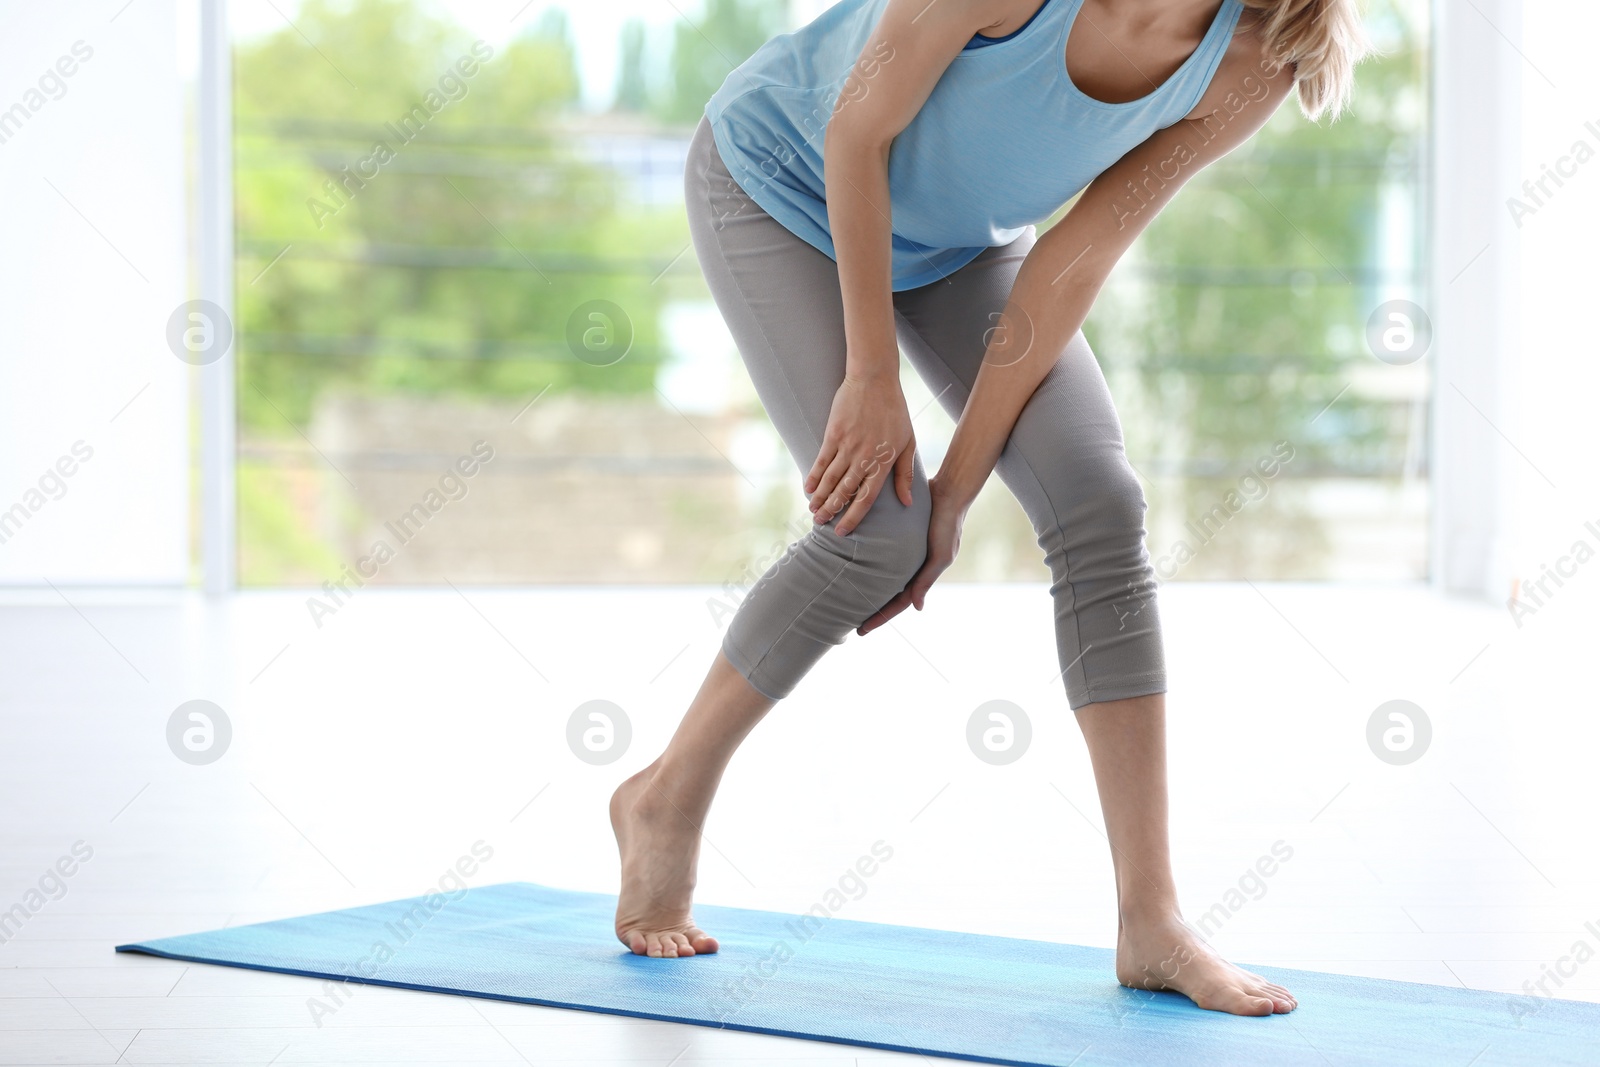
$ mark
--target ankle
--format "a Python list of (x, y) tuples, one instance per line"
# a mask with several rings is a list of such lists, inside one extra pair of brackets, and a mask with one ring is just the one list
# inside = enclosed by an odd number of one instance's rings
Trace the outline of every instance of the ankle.
[(646, 769), (646, 786), (643, 792), (691, 816), (703, 817), (710, 805), (720, 773), (702, 763), (687, 763), (664, 756)]
[(1175, 896), (1150, 894), (1144, 896), (1124, 898), (1119, 903), (1119, 918), (1123, 926), (1143, 928), (1184, 925)]
[(634, 816), (664, 829), (686, 822), (697, 830), (706, 815), (706, 802), (696, 796), (696, 791), (653, 766), (640, 773), (640, 786), (632, 798), (631, 809)]

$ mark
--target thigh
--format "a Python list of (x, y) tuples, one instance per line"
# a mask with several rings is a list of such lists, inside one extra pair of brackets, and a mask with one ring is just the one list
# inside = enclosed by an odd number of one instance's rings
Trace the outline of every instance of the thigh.
[[(1108, 386), (1082, 331), (1072, 337), (1023, 409), (995, 468), (1040, 532), (1062, 523), (1079, 499), (1099, 494), (1107, 481), (1123, 481), (1132, 474), (1123, 450), (1123, 435)], [(953, 418), (958, 418), (964, 408), (1020, 268), (1037, 237), (1032, 227), (1012, 244), (991, 248), (943, 281), (895, 296), (900, 343), (914, 367)]]
[(830, 258), (793, 234), (760, 208), (731, 177), (715, 146), (708, 122), (703, 119), (692, 141), (686, 166), (685, 196), (691, 234), (703, 274), (769, 416), (802, 471), (808, 470), (820, 447), (833, 397), (844, 377), (845, 337), (837, 268)]
[(1036, 242), (1036, 232), (1032, 226), (1009, 245), (992, 247), (943, 280), (894, 295), (899, 342), (911, 363), (951, 417), (959, 417), (983, 360), (990, 337), (997, 328), (1021, 266)]
[[(691, 143), (685, 178), (686, 203), (691, 233), (703, 273), (765, 409), (803, 478), (820, 450), (834, 397), (845, 375), (846, 343), (842, 300), (836, 262), (781, 225), (756, 204), (733, 179), (716, 150), (708, 122), (702, 122)], [(883, 491), (857, 532), (867, 531), (883, 511), (906, 512), (891, 491)], [(925, 478), (919, 461), (913, 495), (925, 494)]]

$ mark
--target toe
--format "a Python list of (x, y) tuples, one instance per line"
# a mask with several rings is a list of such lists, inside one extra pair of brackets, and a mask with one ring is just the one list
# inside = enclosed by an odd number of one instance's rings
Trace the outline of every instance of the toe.
[(696, 952), (686, 935), (682, 933), (673, 933), (672, 939), (676, 949), (676, 955), (681, 958), (694, 956)]
[(636, 955), (646, 955), (647, 943), (644, 934), (636, 930), (628, 932), (625, 939), (632, 953)]
[(1217, 995), (1196, 1000), (1197, 1005), (1203, 1008), (1244, 1016), (1263, 1016), (1272, 1014), (1274, 1010), (1273, 1002), (1268, 998), (1257, 996), (1248, 990), (1237, 987), (1231, 987), (1220, 991)]
[(1266, 1016), (1274, 1013), (1275, 1007), (1272, 999), (1240, 989), (1237, 993), (1237, 999), (1240, 1009), (1237, 1013), (1254, 1016)]
[(698, 930), (692, 930), (689, 935), (690, 942), (697, 953), (704, 954), (716, 953), (719, 948), (719, 943), (715, 938)]
[(662, 956), (663, 952), (660, 935), (652, 933), (646, 935), (646, 942), (647, 948), (646, 955), (653, 958), (658, 958)]
[(1273, 1013), (1285, 1013), (1293, 1009), (1295, 1003), (1293, 998), (1285, 988), (1258, 978), (1246, 988), (1252, 996), (1271, 1001)]

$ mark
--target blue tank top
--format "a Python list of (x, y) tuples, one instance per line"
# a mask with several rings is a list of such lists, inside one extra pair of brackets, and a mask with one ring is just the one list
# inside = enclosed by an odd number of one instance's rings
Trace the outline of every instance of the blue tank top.
[[(888, 171), (891, 200), (892, 289), (898, 293), (946, 277), (991, 246), (1007, 244), (1060, 207), (1129, 150), (1191, 112), (1205, 91), (1229, 43), (1242, 9), (1241, 0), (1224, 0), (1201, 44), (1167, 81), (1144, 97), (1124, 103), (1106, 103), (1087, 96), (1073, 84), (1066, 70), (1065, 46), (1083, 0), (1046, 0), (1025, 27), (1003, 38), (980, 38), (956, 56), (915, 118), (892, 143)], [(880, 44), (881, 55), (861, 55), (889, 0), (841, 0), (807, 26), (769, 41), (727, 77), (705, 108), (719, 152), (735, 180), (760, 207), (796, 235), (834, 258), (824, 190), (824, 132), (852, 68), (870, 93), (871, 78), (894, 62), (892, 47)]]
[(992, 37), (981, 34), (977, 34), (964, 46), (964, 50), (970, 50), (1009, 40), (1021, 33), (1028, 27), (1049, 4), (1050, 0), (1045, 0), (1023, 26), (1011, 33), (998, 37)]

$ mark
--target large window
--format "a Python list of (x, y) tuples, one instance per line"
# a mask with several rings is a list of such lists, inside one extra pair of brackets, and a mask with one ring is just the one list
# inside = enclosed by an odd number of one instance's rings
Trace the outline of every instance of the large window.
[[(797, 475), (754, 395), (698, 272), (681, 205), (681, 162), (700, 108), (734, 63), (820, 5), (757, 0), (533, 2), (510, 21), (477, 5), (377, 0), (254, 7), (244, 2), (235, 42), (240, 572), (242, 584), (319, 584), (349, 567), (375, 582), (749, 582), (805, 524)], [(1421, 0), (1374, 0), (1368, 22), (1384, 54), (1362, 66), (1354, 112), (1333, 126), (1310, 126), (1288, 104), (1253, 143), (1194, 180), (1120, 265), (1085, 328), (1110, 380), (1149, 502), (1150, 549), (1162, 578), (1421, 578), (1426, 562), (1428, 362), (1377, 359), (1386, 301), (1419, 299), (1427, 25)], [(996, 479), (973, 509), (954, 579), (1036, 579), (1045, 571), (1024, 516)], [(930, 471), (948, 441), (950, 422), (929, 404), (916, 425)], [(907, 371), (912, 410), (931, 398)]]

